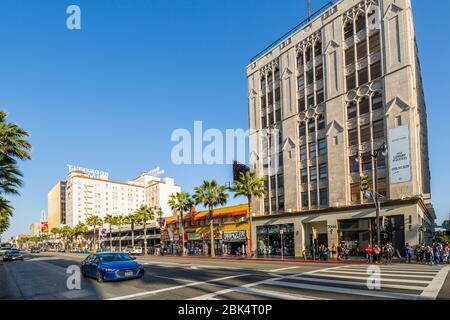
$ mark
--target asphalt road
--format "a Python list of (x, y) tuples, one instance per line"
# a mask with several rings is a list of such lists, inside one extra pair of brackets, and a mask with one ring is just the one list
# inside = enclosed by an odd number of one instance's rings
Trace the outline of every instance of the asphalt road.
[(70, 275), (66, 272), (69, 266), (78, 265), (86, 255), (43, 253), (33, 255), (25, 255), (25, 262), (0, 262), (0, 299), (65, 300), (102, 300), (106, 299), (119, 300), (147, 299), (154, 300), (257, 300), (261, 299), (304, 300), (322, 300), (397, 299), (416, 300), (443, 299), (450, 300), (450, 266), (441, 267), (433, 266), (397, 264), (372, 267), (361, 265), (343, 265), (282, 262), (219, 260), (198, 258), (150, 257), (137, 259), (145, 266), (146, 275), (143, 279), (101, 284), (92, 279), (81, 278), (81, 288), (77, 290), (68, 290), (67, 281)]

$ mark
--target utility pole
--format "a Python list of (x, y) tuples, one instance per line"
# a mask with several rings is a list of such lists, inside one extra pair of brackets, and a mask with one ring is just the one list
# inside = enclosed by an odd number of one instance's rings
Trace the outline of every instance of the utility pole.
[(307, 0), (308, 16), (307, 15), (308, 21), (310, 20), (311, 12), (311, 0)]

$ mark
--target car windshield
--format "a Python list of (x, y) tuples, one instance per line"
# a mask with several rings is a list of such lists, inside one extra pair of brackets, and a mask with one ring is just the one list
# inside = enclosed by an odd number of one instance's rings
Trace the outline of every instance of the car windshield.
[(125, 253), (110, 253), (106, 254), (103, 254), (99, 255), (99, 257), (100, 261), (105, 262), (125, 261), (128, 261), (133, 260), (130, 255), (129, 255)]

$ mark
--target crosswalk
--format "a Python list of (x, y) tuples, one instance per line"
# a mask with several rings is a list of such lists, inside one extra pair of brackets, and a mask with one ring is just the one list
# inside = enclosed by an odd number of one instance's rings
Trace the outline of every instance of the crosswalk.
[(297, 300), (338, 299), (352, 300), (357, 299), (390, 299), (413, 300), (435, 300), (446, 279), (450, 266), (408, 265), (392, 264), (394, 265), (349, 265), (326, 268), (308, 272), (285, 274), (274, 274), (272, 278), (236, 287), (228, 288), (194, 298), (193, 300), (205, 300), (232, 299), (238, 297), (246, 299), (255, 298)]

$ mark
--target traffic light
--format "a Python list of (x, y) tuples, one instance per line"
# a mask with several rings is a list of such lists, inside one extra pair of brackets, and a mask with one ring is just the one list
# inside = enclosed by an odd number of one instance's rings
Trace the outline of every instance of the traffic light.
[(366, 175), (364, 175), (360, 177), (360, 190), (363, 192), (368, 190), (369, 188), (368, 181), (369, 177)]

